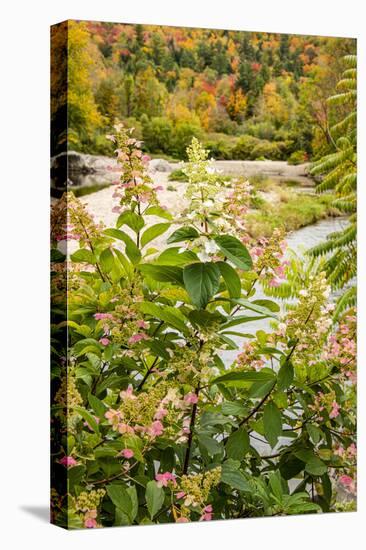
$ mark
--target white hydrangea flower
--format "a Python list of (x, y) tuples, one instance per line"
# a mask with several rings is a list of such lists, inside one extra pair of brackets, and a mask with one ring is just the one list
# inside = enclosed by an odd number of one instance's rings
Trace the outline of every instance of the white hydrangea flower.
[(215, 254), (219, 249), (219, 248), (214, 240), (207, 240), (204, 245), (205, 251), (208, 254)]

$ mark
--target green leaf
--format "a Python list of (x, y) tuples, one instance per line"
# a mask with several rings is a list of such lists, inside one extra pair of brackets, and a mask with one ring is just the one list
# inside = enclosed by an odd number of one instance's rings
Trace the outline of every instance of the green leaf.
[(242, 491), (251, 492), (251, 489), (249, 484), (242, 472), (241, 472), (231, 464), (231, 460), (223, 463), (222, 467), (221, 476), (221, 481), (227, 484), (231, 487)]
[(291, 361), (286, 360), (280, 368), (277, 377), (278, 375), (278, 381), (277, 385), (279, 390), (283, 390), (288, 388), (291, 384), (293, 382), (294, 376), (294, 368), (291, 362)]
[(94, 416), (85, 409), (82, 407), (78, 406), (74, 406), (73, 409), (76, 412), (87, 422), (90, 427), (95, 433), (99, 434), (99, 428)]
[(163, 488), (158, 486), (156, 481), (152, 480), (147, 483), (146, 490), (146, 498), (147, 506), (151, 520), (161, 508), (164, 502), (165, 495)]
[(272, 390), (276, 382), (276, 378), (274, 378), (268, 381), (264, 381), (254, 382), (250, 389), (248, 394), (251, 399), (256, 398), (261, 398)]
[(146, 210), (144, 214), (147, 215), (152, 215), (160, 217), (166, 219), (171, 220), (172, 216), (169, 212), (169, 211), (159, 206), (151, 206)]
[(56, 248), (52, 248), (51, 251), (50, 257), (50, 261), (53, 263), (61, 263), (65, 261), (66, 259), (66, 255), (64, 254)]
[(217, 378), (211, 382), (215, 384), (220, 383), (240, 381), (249, 382), (268, 382), (274, 380), (275, 376), (274, 372), (270, 369), (263, 369), (259, 371), (235, 372), (237, 371), (230, 372)]
[(122, 231), (118, 229), (111, 228), (104, 230), (104, 234), (124, 242), (126, 246), (126, 254), (133, 264), (136, 265), (140, 261), (141, 257), (141, 253), (139, 249), (129, 235)]
[(241, 294), (241, 281), (239, 276), (235, 270), (226, 262), (216, 262), (220, 270), (220, 272), (224, 280), (230, 296), (232, 298), (240, 298)]
[(262, 306), (261, 306), (242, 298), (238, 298), (240, 299), (233, 299), (232, 302), (245, 307), (245, 308), (260, 314), (277, 319), (277, 315), (276, 315), (270, 310)]
[(277, 303), (270, 300), (264, 299), (256, 299), (258, 300), (253, 300), (252, 304), (254, 304), (262, 307), (275, 313), (279, 312), (280, 311), (280, 307)]
[(171, 282), (183, 286), (183, 268), (176, 266), (163, 265), (151, 264), (142, 264), (138, 267), (142, 273), (149, 276), (154, 280), (160, 282)]
[(322, 436), (322, 431), (316, 426), (312, 424), (307, 423), (306, 425), (306, 429), (313, 444), (316, 445), (318, 444)]
[(102, 269), (107, 273), (111, 272), (113, 270), (114, 266), (114, 257), (112, 252), (110, 248), (106, 248), (106, 249), (102, 251), (99, 258)]
[(79, 465), (71, 467), (67, 471), (67, 478), (69, 487), (69, 491), (72, 491), (75, 486), (80, 484), (81, 481), (85, 473), (86, 469), (87, 468), (83, 465)]
[(167, 241), (168, 244), (185, 241), (188, 240), (193, 240), (200, 236), (199, 235), (198, 231), (193, 227), (187, 226), (180, 228), (172, 233), (169, 237)]
[(228, 415), (238, 416), (242, 416), (246, 414), (247, 410), (243, 405), (234, 401), (224, 401), (224, 402), (221, 407), (223, 414)]
[(278, 439), (282, 433), (282, 418), (281, 413), (278, 408), (273, 401), (269, 401), (264, 408), (263, 414), (264, 434), (267, 440), (273, 449), (277, 443)]
[(225, 235), (215, 237), (215, 242), (219, 247), (221, 251), (233, 264), (242, 269), (247, 271), (251, 269), (253, 265), (251, 257), (246, 247), (236, 237)]
[(82, 263), (88, 263), (93, 265), (97, 262), (94, 255), (90, 250), (86, 249), (79, 249), (70, 256), (70, 257), (73, 262)]
[(317, 457), (315, 455), (312, 457), (306, 462), (305, 467), (306, 472), (314, 476), (321, 476), (327, 472), (327, 467), (325, 463)]
[(166, 232), (169, 228), (171, 224), (169, 223), (160, 223), (149, 227), (145, 230), (141, 237), (141, 247), (143, 247), (151, 241)]
[(163, 251), (157, 259), (157, 263), (165, 265), (186, 265), (197, 261), (198, 263), (199, 259), (198, 257), (193, 251), (187, 250), (180, 252), (181, 249), (178, 247), (170, 247)]
[(107, 494), (117, 509), (124, 513), (128, 518), (131, 524), (132, 522), (132, 515), (134, 507), (129, 494), (124, 486), (120, 484), (114, 483), (116, 484), (111, 484), (106, 487)]
[(279, 502), (282, 502), (283, 498), (283, 493), (280, 474), (277, 470), (277, 472), (271, 472), (269, 475), (269, 483), (271, 490), (273, 494)]
[(198, 326), (207, 328), (216, 324), (216, 325), (222, 322), (226, 318), (222, 314), (217, 311), (213, 312), (210, 312), (206, 310), (193, 310), (189, 313), (188, 317), (192, 324)]
[(229, 437), (226, 444), (226, 449), (227, 457), (232, 459), (241, 461), (249, 450), (250, 445), (249, 436), (246, 430), (242, 426), (240, 428), (234, 431)]
[(101, 419), (104, 419), (104, 415), (107, 410), (107, 408), (102, 401), (90, 393), (89, 392), (88, 399), (89, 403), (91, 407), (94, 411), (97, 416)]
[(201, 445), (206, 449), (210, 456), (213, 456), (222, 452), (222, 446), (217, 440), (216, 441), (212, 435), (205, 433), (200, 433), (197, 435), (198, 443)]
[(138, 511), (138, 498), (137, 494), (136, 487), (134, 484), (126, 489), (126, 491), (130, 499), (131, 503), (131, 511), (130, 515), (132, 523), (134, 521), (137, 515)]
[(142, 216), (129, 210), (120, 214), (118, 218), (116, 223), (116, 227), (119, 228), (124, 224), (128, 226), (136, 233), (137, 233), (143, 228), (145, 224), (144, 220)]
[(142, 302), (137, 306), (143, 313), (148, 314), (156, 318), (165, 322), (183, 333), (187, 332), (185, 321), (186, 321), (184, 317), (177, 308), (170, 306), (161, 306), (148, 302)]
[(116, 255), (125, 272), (128, 279), (132, 279), (134, 275), (134, 270), (133, 266), (127, 258), (123, 255), (121, 251), (116, 248), (115, 250), (114, 248), (114, 252)]
[(219, 288), (220, 270), (214, 263), (209, 262), (205, 263), (194, 263), (183, 268), (183, 278), (185, 286), (193, 304), (199, 309), (204, 309), (209, 301)]

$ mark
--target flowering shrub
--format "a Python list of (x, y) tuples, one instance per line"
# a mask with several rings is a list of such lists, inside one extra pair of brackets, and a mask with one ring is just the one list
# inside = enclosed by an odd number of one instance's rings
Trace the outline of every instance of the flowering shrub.
[[(178, 219), (159, 203), (157, 190), (146, 171), (147, 160), (130, 131), (118, 124), (112, 140), (121, 169), (112, 207), (119, 215), (114, 229), (95, 223), (83, 205), (69, 192), (53, 208), (52, 228), (53, 363), (52, 370), (53, 487), (52, 494), (53, 521), (72, 528), (189, 521), (320, 512), (345, 508), (336, 497), (340, 486), (352, 497), (356, 491), (355, 402), (355, 312), (350, 310), (334, 325), (327, 281), (320, 269), (299, 285), (292, 300), (282, 309), (276, 301), (254, 297), (259, 288), (282, 286), (291, 267), (285, 256), (284, 234), (277, 229), (269, 240), (251, 241), (245, 231), (245, 216), (250, 200), (250, 185), (240, 179), (223, 184), (198, 141), (193, 138), (184, 170), (188, 178), (186, 197), (189, 205)], [(268, 320), (272, 328), (251, 333), (253, 321)], [(77, 248), (68, 259), (64, 254), (64, 242), (70, 239)], [(224, 363), (225, 350), (238, 350), (233, 364)], [(168, 234), (164, 248), (151, 246)]]

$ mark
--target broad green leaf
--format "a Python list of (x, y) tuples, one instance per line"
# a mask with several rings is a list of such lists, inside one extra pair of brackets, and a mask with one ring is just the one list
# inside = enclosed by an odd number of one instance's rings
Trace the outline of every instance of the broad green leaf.
[(267, 317), (262, 315), (253, 316), (240, 315), (229, 318), (228, 319), (228, 320), (221, 328), (226, 330), (227, 329), (231, 327), (239, 325), (258, 320), (264, 319)]
[(282, 434), (282, 418), (281, 413), (278, 408), (273, 401), (271, 401), (265, 405), (263, 413), (264, 434), (267, 440), (273, 449), (277, 443), (278, 439)]
[(233, 299), (232, 302), (239, 305), (243, 306), (245, 308), (260, 314), (277, 319), (277, 315), (275, 314), (270, 310), (260, 305), (258, 305), (243, 298), (238, 298), (240, 299)]
[(145, 223), (143, 217), (137, 213), (128, 210), (122, 213), (121, 213), (116, 222), (116, 227), (119, 228), (124, 224), (128, 226), (136, 233), (137, 233), (144, 227)]
[(114, 266), (114, 257), (112, 252), (110, 248), (106, 248), (106, 249), (102, 251), (99, 258), (102, 269), (107, 273), (111, 272), (113, 270)]
[(147, 506), (151, 520), (161, 508), (164, 502), (165, 495), (163, 488), (158, 486), (156, 481), (152, 480), (147, 483), (146, 490), (146, 498)]
[(181, 249), (178, 247), (171, 247), (163, 251), (159, 256), (156, 262), (163, 265), (179, 265), (183, 266), (197, 261), (198, 263), (199, 259), (198, 257), (193, 251), (187, 250), (180, 252)]
[(224, 280), (230, 296), (232, 298), (240, 298), (241, 292), (241, 281), (239, 276), (235, 270), (226, 262), (216, 262), (220, 270), (220, 272)]
[(221, 476), (221, 481), (227, 484), (231, 487), (242, 491), (251, 492), (251, 489), (249, 483), (241, 471), (231, 465), (231, 461), (223, 463), (222, 467)]
[(226, 444), (226, 449), (227, 457), (232, 459), (241, 461), (249, 450), (250, 445), (249, 436), (246, 430), (242, 426), (240, 428), (234, 431), (229, 437)]
[(253, 265), (251, 257), (246, 247), (236, 237), (225, 235), (215, 237), (215, 242), (219, 247), (221, 251), (233, 264), (242, 269), (246, 271), (251, 269)]
[(130, 499), (131, 503), (131, 511), (130, 515), (131, 521), (134, 521), (137, 515), (138, 511), (138, 498), (137, 494), (136, 487), (134, 484), (126, 489), (126, 491)]
[(183, 286), (183, 270), (181, 267), (175, 266), (152, 264), (142, 264), (138, 267), (142, 273), (149, 276), (154, 280), (160, 282), (171, 282)]
[(100, 400), (95, 396), (90, 393), (89, 392), (88, 399), (89, 403), (91, 407), (94, 411), (97, 416), (101, 419), (104, 419), (104, 415), (107, 409), (107, 408), (101, 400)]
[(145, 230), (141, 237), (141, 247), (145, 246), (151, 241), (164, 233), (169, 229), (170, 225), (169, 223), (160, 223), (149, 227)]
[(306, 425), (306, 429), (313, 444), (317, 445), (322, 437), (322, 431), (316, 426), (312, 424), (308, 423)]
[(81, 481), (86, 471), (86, 467), (83, 465), (77, 465), (70, 468), (68, 468), (67, 474), (67, 478), (69, 487), (69, 491), (72, 491), (75, 486), (80, 484)]
[(106, 487), (107, 493), (109, 497), (115, 506), (129, 518), (130, 523), (132, 523), (132, 519), (133, 511), (134, 506), (130, 497), (126, 489), (123, 485), (115, 483), (116, 484), (111, 484)]
[(88, 263), (93, 265), (96, 263), (96, 259), (94, 255), (90, 250), (86, 249), (79, 249), (70, 256), (70, 257), (73, 262), (82, 263)]
[(237, 371), (230, 372), (217, 378), (212, 381), (212, 383), (220, 383), (240, 381), (251, 382), (267, 382), (271, 381), (275, 379), (275, 373), (270, 369), (263, 369), (259, 371), (235, 372)]
[(169, 211), (159, 206), (151, 206), (146, 210), (144, 214), (147, 215), (152, 215), (160, 217), (166, 219), (171, 220), (172, 216), (169, 212)]
[(148, 314), (156, 318), (165, 322), (174, 328), (184, 333), (188, 332), (185, 323), (185, 319), (178, 309), (171, 306), (161, 306), (148, 302), (142, 302), (137, 306), (143, 313)]
[(104, 230), (104, 234), (124, 242), (126, 246), (126, 254), (133, 264), (136, 265), (140, 261), (141, 257), (141, 253), (139, 249), (129, 235), (122, 231), (118, 229), (111, 228)]
[(194, 325), (202, 327), (209, 327), (222, 322), (226, 318), (222, 314), (216, 311), (214, 312), (210, 312), (206, 310), (193, 310), (188, 314), (189, 319)]
[(251, 303), (262, 307), (275, 313), (279, 312), (280, 311), (280, 307), (276, 302), (266, 299), (257, 299), (255, 300)]
[(327, 472), (327, 467), (325, 463), (317, 457), (315, 455), (312, 457), (306, 462), (305, 467), (306, 472), (307, 472), (312, 475), (317, 476), (321, 476)]
[(188, 240), (193, 240), (200, 236), (198, 232), (194, 227), (186, 226), (187, 227), (182, 227), (172, 233), (169, 237), (167, 241), (168, 244), (171, 244)]
[(210, 456), (214, 457), (213, 456), (219, 453), (221, 453), (222, 449), (222, 445), (211, 435), (206, 433), (200, 433), (197, 435), (198, 443), (201, 445), (206, 449)]
[(220, 272), (218, 266), (210, 262), (204, 263), (194, 263), (183, 268), (183, 278), (185, 286), (193, 304), (199, 309), (204, 309), (209, 301), (217, 291), (219, 287)]
[(291, 361), (286, 360), (280, 368), (277, 376), (278, 378), (278, 389), (282, 390), (286, 389), (290, 386), (293, 381), (294, 377), (294, 368), (291, 362)]
[(75, 406), (71, 408), (80, 415), (87, 423), (90, 427), (95, 433), (99, 434), (99, 428), (94, 416), (85, 409), (79, 406)]
[(53, 263), (61, 263), (65, 261), (66, 259), (66, 258), (65, 254), (64, 254), (56, 248), (52, 248), (51, 250), (50, 261)]
[(132, 279), (134, 275), (134, 270), (133, 266), (130, 262), (124, 255), (121, 251), (116, 248), (116, 249), (113, 250), (117, 257), (125, 272), (128, 279)]
[(238, 416), (242, 416), (246, 414), (247, 410), (244, 406), (237, 402), (233, 401), (224, 401), (221, 407), (223, 414), (227, 415)]
[(277, 499), (281, 503), (283, 499), (283, 492), (280, 474), (278, 470), (277, 472), (271, 472), (269, 475), (269, 484), (273, 494)]

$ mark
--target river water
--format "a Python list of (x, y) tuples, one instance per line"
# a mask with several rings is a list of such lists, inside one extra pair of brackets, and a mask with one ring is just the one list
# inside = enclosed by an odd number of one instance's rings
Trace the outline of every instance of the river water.
[[(340, 230), (347, 225), (347, 217), (338, 217), (336, 218), (329, 218), (320, 221), (314, 224), (289, 233), (286, 238), (288, 245), (288, 256), (294, 251), (299, 257), (304, 257), (307, 250), (325, 241), (328, 235), (332, 233)], [(267, 331), (271, 330), (271, 322), (268, 318), (243, 324), (232, 328), (233, 331), (254, 334), (259, 330)], [(238, 346), (239, 350), (230, 350), (222, 352), (222, 358), (227, 366), (229, 367), (239, 353), (244, 341), (242, 338), (235, 336), (229, 336)], [(268, 298), (259, 287), (255, 295), (255, 299), (259, 299)]]

